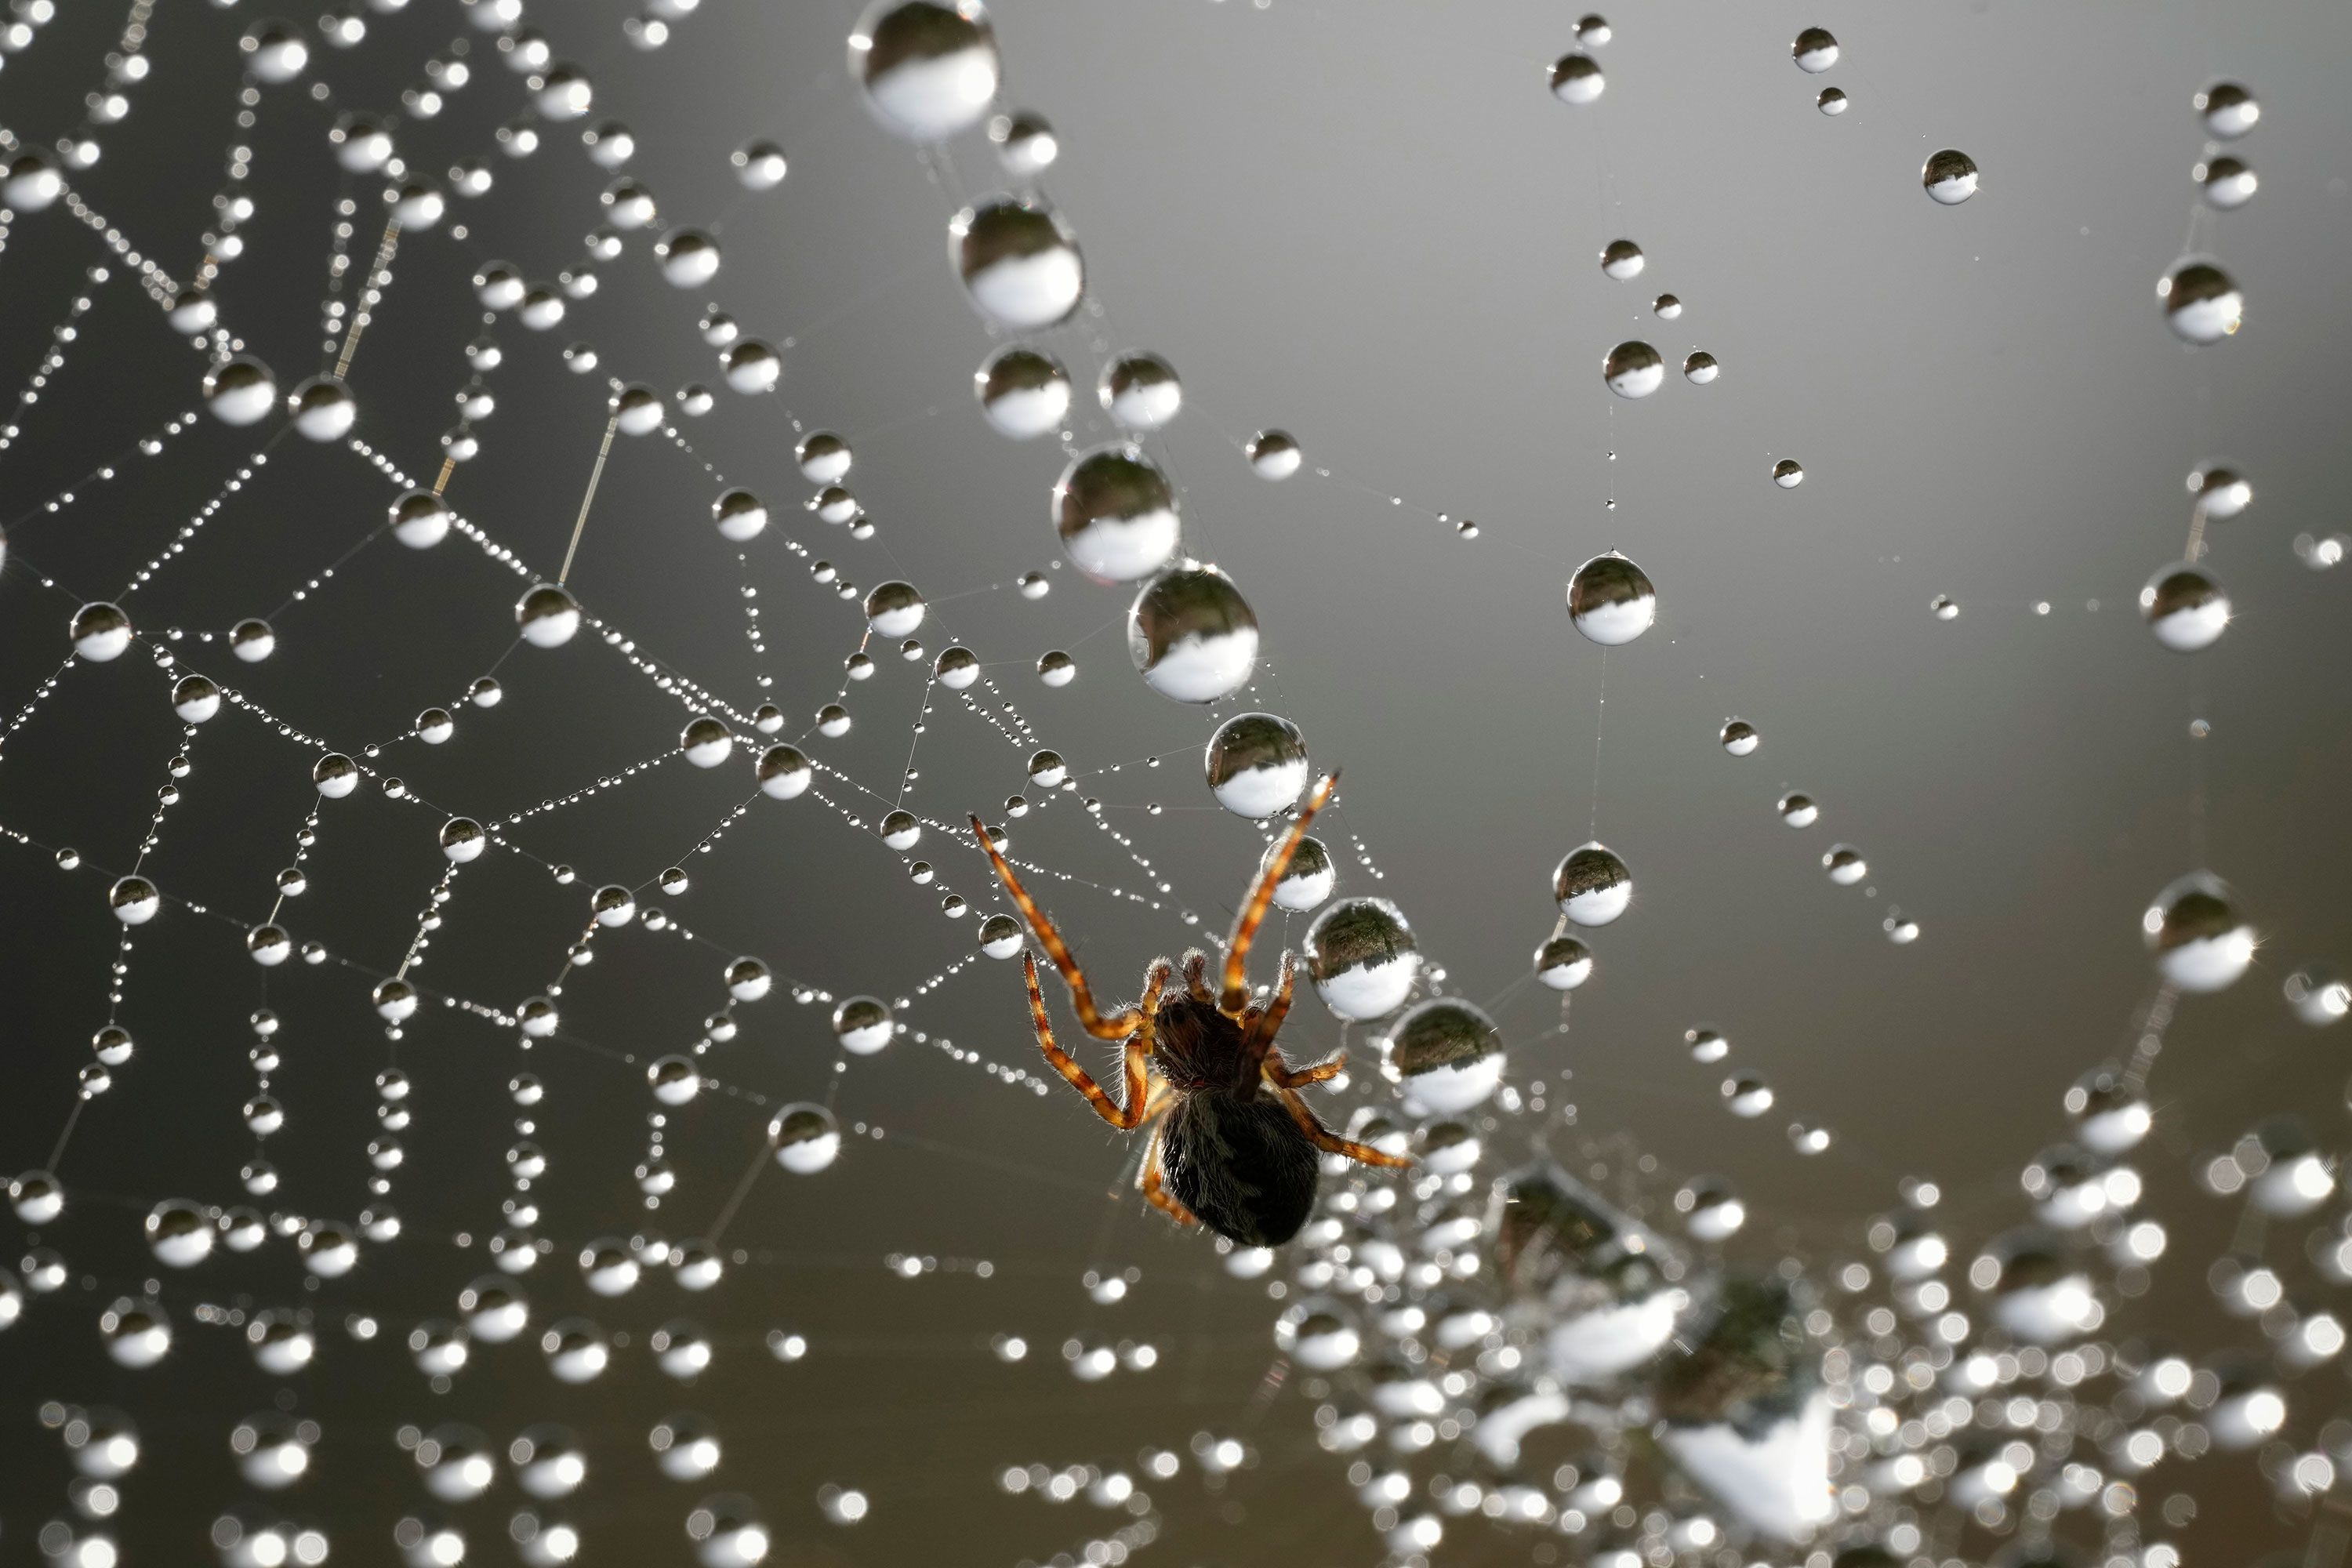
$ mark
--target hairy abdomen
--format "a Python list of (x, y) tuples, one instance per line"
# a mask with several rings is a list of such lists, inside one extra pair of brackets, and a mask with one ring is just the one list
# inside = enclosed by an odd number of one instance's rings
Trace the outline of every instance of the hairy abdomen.
[(1303, 1226), (1313, 1205), (1318, 1180), (1318, 1154), (1279, 1102), (1260, 1093), (1244, 1097), (1205, 1091), (1185, 1097), (1169, 1111), (1161, 1154), (1167, 1190), (1213, 1230), (1241, 1245), (1272, 1247), (1288, 1241)]

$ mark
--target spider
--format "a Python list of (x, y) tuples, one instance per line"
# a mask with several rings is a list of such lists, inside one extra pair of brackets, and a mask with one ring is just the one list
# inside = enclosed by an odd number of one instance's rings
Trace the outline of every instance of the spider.
[(1122, 1131), (1152, 1126), (1138, 1184), (1146, 1199), (1181, 1226), (1201, 1225), (1241, 1246), (1271, 1247), (1288, 1241), (1302, 1227), (1316, 1197), (1320, 1151), (1374, 1166), (1405, 1166), (1411, 1160), (1341, 1137), (1323, 1125), (1298, 1091), (1341, 1071), (1344, 1055), (1308, 1068), (1293, 1068), (1275, 1045), (1292, 1000), (1296, 957), (1284, 952), (1276, 992), (1266, 1005), (1251, 1004), (1245, 963), (1278, 882), (1309, 825), (1337, 785), (1337, 773), (1323, 777), (1276, 856), (1266, 862), (1237, 916), (1226, 951), (1220, 993), (1205, 984), (1209, 955), (1194, 949), (1181, 960), (1182, 989), (1168, 989), (1177, 967), (1162, 957), (1147, 967), (1140, 1001), (1106, 1016), (1054, 923), (1034, 901), (975, 816), (971, 825), (1002, 882), (1065, 981), (1079, 1024), (1092, 1037), (1123, 1045), (1124, 1095), (1117, 1102), (1055, 1040), (1041, 989), (1034, 952), (1024, 952), (1024, 968), (1034, 1027), (1045, 1057), (1107, 1122)]

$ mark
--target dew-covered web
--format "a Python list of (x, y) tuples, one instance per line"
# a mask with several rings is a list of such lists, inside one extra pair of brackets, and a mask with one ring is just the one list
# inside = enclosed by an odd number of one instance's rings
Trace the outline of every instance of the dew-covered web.
[[(2228, 80), (2164, 82), (2140, 163), (2197, 162), (2179, 261), (2152, 205), (2063, 289), (2160, 288), (2080, 327), (2094, 361), (2166, 342), (2164, 411), (2161, 532), (2097, 518), (2146, 586), (2090, 547), (1970, 549), (1965, 519), (2018, 501), (1980, 443), (2045, 461), (2033, 412), (1862, 438), (1763, 317), (1684, 169), (1612, 119), (1723, 55), (1755, 114), (1868, 176), (1801, 187), (1923, 272), (2053, 243), (1998, 217), (2016, 130), (1940, 89), (1959, 58), (1850, 48), (1827, 27), (1518, 15), (1496, 30), (1391, 16), (1377, 48), (1423, 56), (1430, 90), (1509, 101), (1548, 149), (1541, 203), (1587, 292), (1399, 370), (1416, 439), (1362, 391), (1269, 374), (1341, 278), (1289, 278), (1275, 243), (1171, 241), (1217, 213), (1147, 205), (1125, 236), (1088, 216), (1177, 172), (1063, 148), (1055, 72), (1101, 121), (1119, 116), (1087, 49), (1171, 50), (1131, 91), (1243, 53), (1370, 55), (1259, 2), (1080, 16), (886, 0), (870, 8), (373, 0), (295, 25), (194, 0), (138, 0), (125, 15), (13, 0), (0, 40), (0, 343), (29, 369), (0, 430), (0, 837), (6, 838), (9, 1246), (0, 1257), (0, 1551), (71, 1563), (405, 1562), (1381, 1562), (2175, 1566), (2256, 1540), (2341, 1563), (2341, 1287), (2352, 1279), (2332, 1077), (2308, 1039), (2352, 1007), (2332, 971), (2270, 963), (2257, 935), (2338, 942), (2343, 703), (2251, 689), (2344, 657), (2315, 431), (2252, 419), (2221, 371), (2247, 303), (2216, 251), (2254, 195), (2259, 100)], [(1176, 1128), (1202, 1089), (1153, 1066), (1146, 1125), (1107, 1134), (1032, 1034), (1024, 953), (1062, 1042), (1118, 1101), (1118, 1074), (992, 866), (992, 847), (1054, 919), (1108, 1011), (1142, 991), (1152, 957), (1222, 949), (1260, 868), (1280, 872), (1242, 997), (1263, 1013), (1293, 952), (1299, 993), (1258, 1094), (1345, 1050), (1283, 1127), (1330, 1131), (1313, 1208), (1265, 1247), (1185, 1224)], [(1124, 326), (1240, 278), (1262, 321), (1216, 356)], [(1475, 379), (1526, 383), (1547, 437), (1504, 459), (1446, 408)], [(2058, 841), (2004, 847), (2016, 773), (2089, 793)], [(1917, 345), (1886, 344), (1836, 377), (1891, 404), (1927, 396)], [(2288, 549), (2228, 447), (2270, 458), (2313, 521)], [(1992, 710), (2027, 751), (2000, 768), (1937, 749)], [(1934, 315), (1994, 317), (1966, 270), (1944, 270)], [(1451, 275), (1415, 281), (1478, 329), (1482, 300)], [(1953, 516), (1952, 531), (1870, 528), (1872, 507)], [(2251, 736), (2217, 783), (2216, 713)], [(2229, 854), (2273, 915), (2200, 868)]]

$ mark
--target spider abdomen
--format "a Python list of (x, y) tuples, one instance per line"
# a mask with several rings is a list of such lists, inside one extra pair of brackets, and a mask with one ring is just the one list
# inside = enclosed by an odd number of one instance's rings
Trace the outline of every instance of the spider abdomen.
[(1168, 1112), (1160, 1153), (1168, 1193), (1213, 1231), (1242, 1246), (1274, 1247), (1290, 1240), (1303, 1226), (1317, 1196), (1318, 1153), (1277, 1099), (1260, 1093), (1235, 1094), (1208, 1091), (1181, 1096)]

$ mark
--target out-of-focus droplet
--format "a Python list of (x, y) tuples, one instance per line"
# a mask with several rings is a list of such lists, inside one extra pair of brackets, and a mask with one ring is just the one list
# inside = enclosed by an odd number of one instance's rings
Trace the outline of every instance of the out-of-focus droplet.
[(974, 306), (995, 323), (1017, 331), (1034, 331), (1061, 323), (1076, 310), (1084, 294), (1084, 264), (1076, 240), (1055, 213), (1039, 202), (1001, 196), (959, 213), (949, 226), (950, 255)]
[(1075, 565), (1099, 583), (1136, 582), (1163, 569), (1175, 556), (1181, 530), (1173, 489), (1158, 467), (1131, 443), (1096, 448), (1073, 459), (1055, 484), (1052, 496), (1055, 525), (1066, 554)]
[(989, 135), (997, 151), (999, 164), (1013, 179), (1033, 179), (1052, 165), (1059, 154), (1058, 140), (1051, 125), (1041, 116), (1029, 110), (994, 116), (989, 124)]
[(2195, 164), (2192, 174), (2206, 202), (2218, 210), (2233, 210), (2245, 205), (2257, 193), (2259, 182), (2254, 171), (2235, 156), (2218, 155)]
[(730, 156), (739, 182), (747, 189), (757, 192), (772, 189), (782, 183), (787, 174), (787, 162), (782, 150), (772, 142), (756, 140), (741, 144)]
[(2236, 981), (2252, 963), (2256, 943), (2252, 928), (2241, 912), (2229, 885), (2208, 871), (2187, 874), (2166, 887), (2142, 916), (2145, 941), (2166, 981), (2186, 991), (2204, 993), (2222, 990)]
[(2201, 568), (2187, 562), (2161, 568), (2140, 591), (2139, 605), (2147, 625), (2159, 642), (2174, 651), (2194, 652), (2211, 646), (2222, 634), (2231, 620), (2231, 603), (2221, 584)]
[(2201, 463), (2188, 475), (2187, 486), (2194, 506), (2208, 521), (2226, 521), (2241, 514), (2253, 502), (2255, 491), (2250, 480), (2234, 468), (2216, 462)]
[(2242, 323), (2243, 299), (2234, 281), (2212, 259), (2190, 256), (2179, 260), (2158, 283), (2157, 292), (2168, 325), (2184, 341), (2193, 344), (2210, 344), (2236, 333)]
[(1551, 90), (1557, 99), (1573, 105), (1585, 105), (1596, 101), (1605, 90), (1606, 81), (1600, 65), (1590, 56), (1579, 50), (1562, 56), (1555, 64), (1550, 74)]
[(936, 3), (932, 0), (879, 0), (861, 16), (848, 39), (848, 65), (877, 117), (896, 133), (919, 142), (940, 142), (977, 124), (993, 100), (1002, 71), (998, 49), (985, 9), (977, 0)]
[(2191, 102), (2210, 135), (2221, 140), (2234, 140), (2251, 132), (2260, 120), (2260, 104), (2251, 92), (2238, 83), (2219, 80), (2197, 91)]

